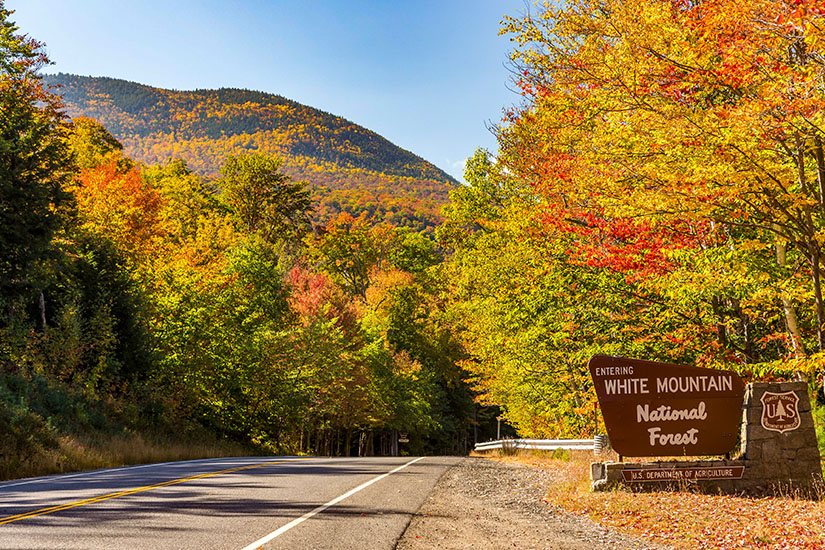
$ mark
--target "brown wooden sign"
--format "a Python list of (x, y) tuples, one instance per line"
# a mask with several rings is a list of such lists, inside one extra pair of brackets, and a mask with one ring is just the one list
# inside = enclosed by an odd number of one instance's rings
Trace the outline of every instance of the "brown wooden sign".
[(743, 402), (744, 386), (740, 377), (733, 371), (710, 369), (609, 356), (597, 355), (590, 360), (589, 367), (612, 447), (620, 455), (641, 457), (660, 456), (692, 456), (721, 455), (730, 451), (736, 444)]
[(733, 479), (742, 479), (744, 471), (744, 466), (715, 466), (700, 468), (658, 468), (636, 469), (622, 469), (622, 475), (625, 482), (640, 482), (687, 481)]

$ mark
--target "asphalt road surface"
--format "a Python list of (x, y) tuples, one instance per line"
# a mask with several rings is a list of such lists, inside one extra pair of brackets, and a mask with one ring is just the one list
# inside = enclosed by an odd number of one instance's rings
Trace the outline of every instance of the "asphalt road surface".
[(63, 549), (196, 550), (215, 549), (242, 550), (287, 548), (292, 549), (392, 549), (411, 519), (443, 472), (460, 459), (451, 457), (401, 458), (337, 458), (268, 457), (217, 459), (148, 465), (5, 482), (0, 482), (0, 549)]

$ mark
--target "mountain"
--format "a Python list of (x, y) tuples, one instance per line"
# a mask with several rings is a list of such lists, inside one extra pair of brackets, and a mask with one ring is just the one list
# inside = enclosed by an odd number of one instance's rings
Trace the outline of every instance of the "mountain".
[(399, 225), (409, 225), (417, 228), (430, 227), (440, 221), (440, 207), (448, 201), (448, 192), (458, 182), (440, 169), (373, 132), (345, 119), (276, 95), (249, 90), (224, 88), (216, 90), (174, 91), (106, 77), (86, 77), (62, 74), (43, 76), (46, 83), (55, 87), (53, 91), (63, 97), (68, 115), (95, 118), (124, 145), (124, 151), (135, 160), (149, 164), (165, 163), (169, 158), (181, 158), (195, 171), (206, 176), (216, 176), (226, 154), (246, 152), (274, 153), (284, 159), (283, 171), (295, 179), (307, 181), (315, 188), (320, 222), (344, 210), (355, 215), (366, 212)]

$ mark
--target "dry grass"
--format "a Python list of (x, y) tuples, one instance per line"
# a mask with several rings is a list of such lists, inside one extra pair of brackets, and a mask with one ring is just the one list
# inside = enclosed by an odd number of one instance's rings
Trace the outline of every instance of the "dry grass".
[(585, 515), (598, 522), (661, 543), (692, 550), (740, 550), (756, 548), (770, 550), (825, 550), (825, 503), (787, 497), (746, 498), (722, 495), (706, 495), (687, 492), (665, 492), (637, 493), (621, 490), (598, 493), (590, 492), (589, 465), (594, 459), (592, 453), (573, 453), (561, 459), (532, 453), (511, 457), (500, 457), (496, 459), (549, 468), (557, 472), (556, 482), (548, 490), (546, 501), (574, 513)]
[(181, 440), (169, 438), (148, 439), (136, 433), (128, 436), (119, 435), (106, 438), (85, 439), (69, 436), (62, 437), (57, 448), (46, 450), (24, 462), (18, 461), (5, 464), (0, 473), (0, 480), (39, 476), (52, 474), (138, 464), (234, 456), (248, 456), (252, 454), (249, 450), (229, 442), (205, 438), (200, 440)]

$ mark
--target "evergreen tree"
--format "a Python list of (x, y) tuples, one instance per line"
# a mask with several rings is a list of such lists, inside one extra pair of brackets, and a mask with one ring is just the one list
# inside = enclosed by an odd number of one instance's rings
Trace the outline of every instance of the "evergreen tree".
[(60, 207), (68, 200), (62, 189), (67, 176), (68, 156), (64, 138), (65, 126), (60, 101), (44, 87), (37, 73), (40, 68), (48, 62), (40, 43), (17, 33), (18, 28), (9, 18), (12, 12), (5, 9), (4, 2), (0, 0), (0, 297), (7, 299), (19, 296), (31, 283), (30, 279), (36, 263), (47, 255), (53, 234), (60, 224)]

